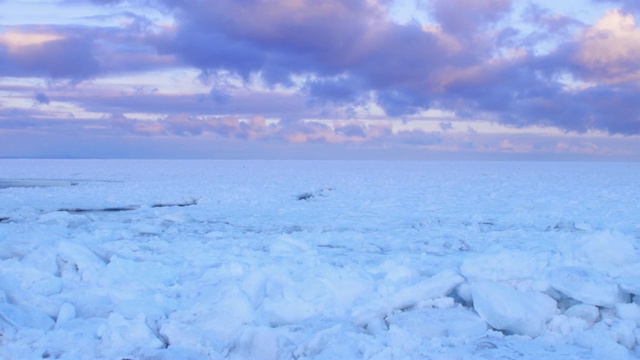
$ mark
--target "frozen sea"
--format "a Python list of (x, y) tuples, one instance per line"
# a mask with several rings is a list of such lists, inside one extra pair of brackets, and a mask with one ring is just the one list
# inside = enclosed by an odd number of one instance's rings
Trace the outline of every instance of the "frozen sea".
[(640, 163), (252, 161), (29, 160), (0, 160), (0, 359), (606, 359), (640, 358)]

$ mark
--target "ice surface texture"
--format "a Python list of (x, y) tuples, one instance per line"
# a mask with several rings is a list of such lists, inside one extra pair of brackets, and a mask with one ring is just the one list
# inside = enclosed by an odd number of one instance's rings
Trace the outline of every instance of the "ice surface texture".
[(231, 161), (80, 161), (4, 160), (0, 162), (0, 359), (318, 359), (619, 359), (640, 357), (640, 265), (638, 255), (640, 200), (640, 164), (572, 163), (494, 163)]

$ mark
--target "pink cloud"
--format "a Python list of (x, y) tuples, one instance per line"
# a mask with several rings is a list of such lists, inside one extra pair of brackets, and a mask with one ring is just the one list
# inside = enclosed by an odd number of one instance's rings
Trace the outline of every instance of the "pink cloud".
[(640, 80), (640, 29), (632, 14), (626, 14), (617, 9), (608, 11), (598, 22), (584, 31), (579, 40), (579, 47), (574, 60), (586, 70), (583, 74), (587, 79), (611, 83), (617, 83)]

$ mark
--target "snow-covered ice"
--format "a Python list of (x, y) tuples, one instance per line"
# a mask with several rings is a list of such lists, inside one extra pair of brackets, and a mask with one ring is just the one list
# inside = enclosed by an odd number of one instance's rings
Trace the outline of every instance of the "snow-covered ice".
[(34, 160), (0, 160), (0, 359), (319, 359), (619, 359), (640, 357), (640, 264), (638, 254), (640, 234), (640, 164), (629, 163), (245, 161)]

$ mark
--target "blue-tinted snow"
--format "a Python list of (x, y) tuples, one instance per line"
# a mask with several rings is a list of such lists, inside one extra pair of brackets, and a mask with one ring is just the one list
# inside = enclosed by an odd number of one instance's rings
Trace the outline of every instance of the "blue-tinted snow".
[(126, 359), (341, 359), (610, 358), (639, 357), (640, 319), (638, 242), (640, 237), (640, 163), (391, 162), (22, 160), (1, 160), (0, 184), (38, 184), (0, 188), (0, 358)]

